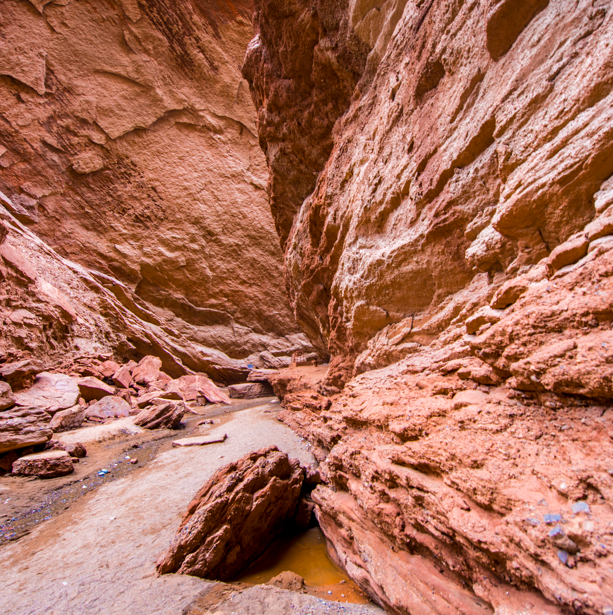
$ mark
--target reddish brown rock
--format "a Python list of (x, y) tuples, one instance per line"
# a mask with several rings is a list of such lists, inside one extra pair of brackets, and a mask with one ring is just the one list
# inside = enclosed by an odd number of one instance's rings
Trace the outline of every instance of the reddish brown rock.
[(67, 475), (75, 471), (70, 455), (66, 451), (53, 450), (24, 456), (15, 461), (12, 466), (12, 473), (24, 476), (36, 476), (42, 478), (50, 478)]
[(101, 375), (105, 378), (110, 378), (120, 369), (120, 365), (115, 362), (116, 361), (108, 360), (101, 363), (97, 368)]
[(52, 440), (47, 444), (47, 448), (51, 449), (60, 450), (67, 452), (71, 457), (79, 459), (87, 456), (87, 451), (83, 444), (79, 442), (69, 443), (64, 443), (57, 440)]
[(80, 395), (80, 391), (77, 379), (71, 377), (64, 374), (42, 372), (36, 376), (34, 383), (29, 389), (16, 393), (16, 402), (18, 406), (30, 407), (38, 407), (52, 414), (58, 411), (73, 407), (77, 404)]
[(130, 370), (126, 364), (117, 370), (112, 376), (113, 383), (118, 387), (122, 388), (127, 389), (131, 386), (133, 382)]
[(81, 405), (77, 404), (71, 408), (60, 411), (54, 414), (50, 423), (49, 424), (49, 428), (56, 433), (77, 429), (81, 426), (85, 418), (85, 411)]
[(140, 384), (148, 385), (158, 381), (160, 374), (160, 369), (162, 366), (162, 362), (158, 357), (152, 356), (145, 356), (132, 371), (132, 377), (134, 381)]
[(12, 389), (16, 391), (26, 388), (32, 385), (37, 373), (43, 372), (43, 366), (39, 361), (29, 359), (5, 364), (0, 367), (0, 376), (11, 385)]
[(15, 405), (15, 397), (13, 394), (11, 386), (6, 382), (0, 382), (0, 411), (5, 410)]
[(201, 489), (191, 502), (172, 544), (157, 562), (157, 569), (162, 574), (174, 572), (218, 580), (230, 580), (260, 555), (294, 514), (299, 498), (304, 474), (297, 460), (291, 460), (274, 446), (252, 453), (218, 470)]
[(274, 392), (272, 386), (267, 382), (252, 382), (250, 383), (246, 383), (228, 386), (228, 390), (230, 398), (243, 399), (250, 399), (274, 396)]
[(111, 395), (101, 398), (100, 400), (90, 404), (85, 410), (85, 418), (92, 420), (105, 420), (113, 418), (118, 418), (130, 416), (132, 406), (120, 397)]
[(0, 453), (45, 443), (50, 439), (53, 433), (49, 426), (51, 416), (46, 412), (38, 408), (25, 408), (20, 407), (0, 412)]
[(183, 402), (177, 403), (160, 399), (159, 401), (141, 411), (134, 419), (134, 423), (139, 426), (148, 429), (177, 429), (181, 426), (181, 421), (187, 409)]
[(229, 397), (204, 374), (195, 374), (193, 375), (187, 375), (168, 383), (165, 388), (167, 392), (176, 391), (180, 393), (185, 401), (194, 401), (199, 397), (204, 397), (209, 403), (230, 403)]
[(115, 389), (97, 378), (91, 377), (87, 377), (78, 381), (78, 385), (81, 395), (85, 401), (99, 400), (107, 396), (113, 396), (115, 393)]

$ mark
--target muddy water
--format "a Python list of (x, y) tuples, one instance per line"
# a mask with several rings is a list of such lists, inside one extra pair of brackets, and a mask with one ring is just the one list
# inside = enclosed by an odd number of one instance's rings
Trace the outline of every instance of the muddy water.
[(332, 562), (328, 555), (324, 536), (320, 528), (316, 527), (303, 532), (296, 532), (282, 536), (275, 541), (266, 552), (247, 572), (235, 580), (239, 583), (262, 584), (266, 583), (284, 571), (291, 571), (304, 578), (309, 593), (329, 600), (365, 604), (369, 602), (368, 598), (349, 577)]

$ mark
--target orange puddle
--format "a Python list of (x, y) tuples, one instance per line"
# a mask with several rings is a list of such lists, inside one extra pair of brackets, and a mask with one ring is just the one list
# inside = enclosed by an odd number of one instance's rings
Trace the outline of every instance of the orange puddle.
[(328, 555), (324, 536), (318, 526), (301, 533), (282, 536), (273, 543), (262, 557), (244, 575), (234, 580), (241, 583), (263, 584), (285, 571), (291, 571), (304, 578), (309, 593), (328, 600), (365, 604), (371, 601), (350, 578), (332, 562)]

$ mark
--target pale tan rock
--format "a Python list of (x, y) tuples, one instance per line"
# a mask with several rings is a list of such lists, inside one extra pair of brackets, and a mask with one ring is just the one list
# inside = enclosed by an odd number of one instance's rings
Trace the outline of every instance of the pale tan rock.
[(24, 456), (13, 463), (12, 472), (14, 474), (26, 476), (36, 476), (42, 478), (51, 478), (71, 474), (75, 470), (70, 456), (67, 452), (58, 450), (51, 450)]
[(225, 434), (219, 436), (198, 436), (190, 437), (172, 441), (172, 446), (181, 448), (182, 447), (201, 446), (210, 444), (221, 443), (227, 439), (227, 435)]

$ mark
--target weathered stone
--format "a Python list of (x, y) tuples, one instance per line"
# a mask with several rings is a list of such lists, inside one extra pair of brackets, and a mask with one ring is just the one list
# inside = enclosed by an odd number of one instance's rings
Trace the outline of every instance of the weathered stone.
[(250, 372), (247, 378), (247, 382), (268, 382), (268, 378), (279, 371), (276, 369), (255, 369)]
[(29, 387), (34, 381), (36, 374), (43, 371), (42, 363), (38, 361), (30, 359), (6, 364), (0, 366), (0, 376), (9, 383), (14, 391)]
[(120, 369), (120, 365), (115, 362), (116, 361), (108, 360), (103, 362), (98, 366), (98, 370), (104, 378), (110, 378)]
[(15, 397), (13, 394), (12, 389), (9, 383), (5, 382), (0, 382), (0, 411), (10, 408), (15, 405)]
[(170, 401), (149, 406), (136, 415), (134, 419), (135, 424), (146, 429), (177, 429), (181, 426), (181, 421), (187, 409), (183, 402), (174, 403)]
[(210, 444), (221, 443), (227, 439), (227, 435), (225, 434), (219, 436), (197, 436), (185, 438), (173, 441), (172, 444), (173, 447), (182, 447), (201, 446)]
[(65, 443), (58, 440), (52, 440), (48, 443), (47, 447), (51, 449), (60, 450), (67, 452), (71, 457), (80, 459), (87, 456), (87, 451), (84, 445), (80, 442), (71, 442)]
[(162, 362), (158, 357), (152, 356), (145, 356), (132, 371), (132, 377), (134, 381), (140, 384), (150, 384), (155, 382), (159, 379)]
[(181, 377), (168, 383), (165, 388), (167, 392), (173, 391), (177, 391), (181, 394), (185, 401), (194, 401), (199, 397), (203, 397), (211, 403), (230, 403), (228, 396), (204, 374), (195, 374), (193, 375), (186, 375)]
[(127, 389), (132, 385), (133, 381), (130, 369), (126, 364), (117, 370), (112, 376), (113, 383), (118, 387), (122, 388)]
[(99, 400), (107, 396), (113, 396), (115, 393), (115, 389), (97, 378), (91, 377), (87, 377), (78, 381), (78, 385), (81, 395), (86, 401)]
[(39, 408), (27, 408), (19, 407), (0, 413), (0, 453), (39, 444), (45, 443), (51, 438), (53, 433), (49, 426), (51, 416)]
[(32, 387), (24, 391), (19, 392), (15, 394), (17, 405), (27, 407), (38, 407), (52, 414), (58, 411), (73, 407), (77, 404), (80, 392), (78, 380), (64, 374), (43, 372), (37, 375)]
[(129, 416), (131, 411), (131, 405), (121, 398), (117, 396), (109, 395), (89, 405), (85, 410), (85, 417), (89, 419), (98, 420), (105, 420), (113, 418), (120, 418)]
[(219, 580), (230, 580), (262, 553), (283, 527), (293, 516), (299, 499), (304, 473), (297, 460), (291, 460), (274, 446), (252, 453), (218, 470), (201, 489), (192, 501), (172, 544), (157, 562), (157, 569), (162, 574), (174, 572)]
[(76, 405), (68, 409), (60, 411), (54, 414), (50, 423), (49, 424), (49, 428), (54, 432), (59, 432), (77, 429), (81, 426), (85, 418), (85, 412), (82, 406), (76, 403)]
[(13, 463), (12, 470), (13, 474), (25, 476), (36, 476), (42, 478), (49, 478), (67, 475), (74, 471), (73, 463), (69, 454), (65, 451), (51, 450), (33, 454), (22, 457)]
[(274, 396), (274, 392), (272, 386), (267, 382), (250, 382), (242, 384), (230, 385), (228, 388), (230, 398), (243, 399), (250, 399)]

